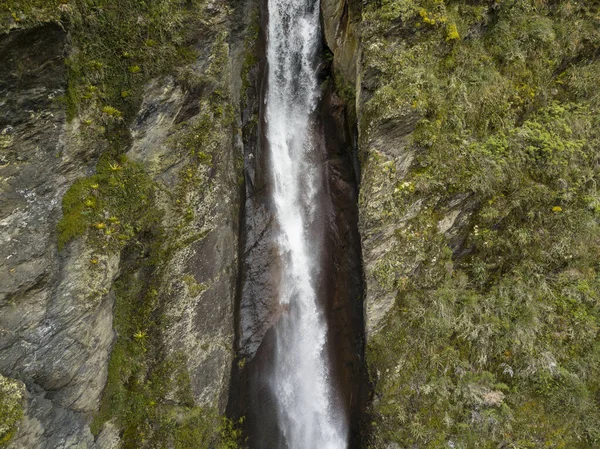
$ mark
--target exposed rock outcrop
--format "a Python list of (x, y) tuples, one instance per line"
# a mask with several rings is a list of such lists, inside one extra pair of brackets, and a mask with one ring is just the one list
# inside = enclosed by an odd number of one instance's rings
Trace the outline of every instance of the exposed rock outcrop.
[[(240, 85), (230, 63), (229, 48), (244, 44), (228, 40), (226, 17), (209, 8), (212, 26), (197, 32), (198, 61), (173, 71), (180, 78), (164, 77), (152, 81), (143, 89), (141, 105), (129, 131), (131, 137), (126, 158), (144, 169), (157, 187), (156, 208), (162, 212), (164, 233), (139, 237), (137, 245), (157, 247), (154, 272), (145, 269), (137, 251), (127, 250), (124, 264), (119, 251), (102, 251), (83, 235), (58, 251), (56, 226), (61, 216), (61, 199), (75, 179), (94, 174), (97, 159), (107, 147), (107, 141), (87, 133), (77, 116), (67, 124), (65, 97), (69, 75), (65, 60), (70, 51), (68, 31), (53, 23), (30, 29), (16, 29), (0, 37), (0, 294), (0, 374), (22, 380), (26, 386), (24, 416), (10, 443), (12, 448), (120, 448), (123, 428), (103, 412), (95, 437), (89, 429), (107, 383), (111, 350), (117, 336), (113, 324), (113, 308), (123, 323), (122, 288), (115, 290), (114, 282), (132, 278), (155, 289), (158, 300), (153, 303), (153, 319), (162, 322), (153, 356), (175, 366), (192, 398), (173, 397), (177, 393), (166, 391), (166, 400), (223, 413), (226, 406), (233, 353), (234, 297), (236, 290), (241, 147), (236, 138), (235, 106), (231, 101)], [(145, 328), (138, 329), (140, 342), (146, 338)], [(180, 73), (192, 74), (182, 84)], [(213, 427), (209, 435), (218, 435), (218, 427)], [(133, 339), (133, 335), (122, 335), (118, 338)]]
[(86, 173), (95, 149), (78, 147), (76, 138), (78, 122), (66, 123), (64, 104), (59, 100), (65, 92), (67, 81), (63, 59), (66, 53), (67, 35), (58, 25), (48, 25), (30, 30), (16, 30), (0, 38), (0, 89), (3, 100), (0, 104), (1, 153), (2, 163), (0, 169), (2, 196), (0, 207), (2, 234), (0, 245), (0, 286), (0, 373), (23, 380), (28, 390), (23, 429), (14, 440), (14, 447), (75, 447), (81, 439), (94, 440), (83, 428), (81, 416), (91, 413), (96, 409), (106, 378), (106, 368), (113, 338), (112, 321), (113, 296), (108, 292), (118, 268), (118, 257), (107, 257), (98, 262), (105, 270), (100, 274), (90, 271), (91, 251), (77, 241), (59, 256), (56, 244), (56, 223), (60, 215), (61, 198), (71, 182)]

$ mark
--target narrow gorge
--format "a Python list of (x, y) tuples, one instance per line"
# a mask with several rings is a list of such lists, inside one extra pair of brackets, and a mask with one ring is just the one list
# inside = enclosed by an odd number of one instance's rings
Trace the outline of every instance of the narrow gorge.
[(233, 379), (244, 379), (237, 387), (247, 423), (250, 448), (345, 448), (358, 446), (360, 418), (365, 406), (366, 379), (364, 361), (364, 329), (362, 307), (362, 280), (357, 205), (357, 178), (354, 172), (351, 129), (343, 113), (344, 105), (332, 88), (332, 64), (323, 60), (327, 49), (321, 29), (320, 2), (310, 1), (268, 1), (261, 7), (262, 70), (257, 79), (259, 103), (256, 148), (246, 155), (247, 189), (239, 319), (240, 373), (233, 374)]
[(600, 114), (600, 5), (597, 1), (565, 0), (0, 0), (0, 449), (450, 449), (592, 449), (600, 447)]

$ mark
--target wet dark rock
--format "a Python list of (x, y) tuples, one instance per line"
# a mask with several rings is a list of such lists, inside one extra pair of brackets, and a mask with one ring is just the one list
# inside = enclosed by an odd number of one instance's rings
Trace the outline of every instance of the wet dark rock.
[(366, 405), (368, 381), (364, 356), (363, 280), (360, 236), (358, 230), (358, 195), (357, 176), (354, 170), (352, 139), (352, 124), (347, 121), (347, 108), (331, 87), (325, 94), (320, 113), (321, 134), (324, 139), (327, 190), (330, 194), (327, 199), (325, 252), (323, 261), (324, 275), (321, 291), (328, 323), (329, 352), (334, 375), (341, 395), (341, 407), (347, 414), (350, 432), (349, 448), (361, 447), (361, 427)]

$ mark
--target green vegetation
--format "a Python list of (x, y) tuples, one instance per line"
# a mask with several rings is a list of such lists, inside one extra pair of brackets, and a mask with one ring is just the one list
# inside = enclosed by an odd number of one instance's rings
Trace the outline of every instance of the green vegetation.
[[(190, 121), (180, 124), (177, 133), (169, 143), (180, 153), (185, 164), (180, 171), (177, 184), (172, 192), (160, 192), (168, 195), (170, 216), (159, 225), (159, 205), (153, 202), (159, 187), (146, 176), (139, 166), (125, 160), (117, 165), (110, 163), (98, 165), (97, 175), (80, 181), (83, 193), (90, 184), (99, 185), (104, 177), (130, 180), (135, 189), (121, 199), (118, 191), (107, 192), (105, 201), (97, 201), (117, 216), (130, 207), (126, 217), (136, 236), (122, 251), (122, 274), (113, 286), (116, 294), (114, 326), (118, 334), (109, 365), (108, 378), (100, 409), (91, 427), (96, 435), (107, 421), (114, 420), (121, 430), (124, 448), (172, 447), (176, 449), (204, 448), (237, 449), (241, 435), (238, 425), (219, 415), (215, 407), (200, 408), (194, 404), (185, 354), (165, 355), (162, 340), (166, 325), (164, 310), (168, 305), (166, 295), (160, 288), (165, 285), (169, 262), (178, 249), (204, 237), (206, 232), (190, 226), (196, 218), (198, 198), (212, 181), (210, 173), (219, 149), (233, 122), (233, 112), (223, 85), (225, 79), (222, 72), (228, 65), (226, 34), (216, 35), (209, 64), (205, 73), (197, 77), (208, 91), (199, 101), (200, 113)], [(182, 275), (190, 296), (197, 296), (207, 288), (206, 284), (198, 283), (192, 275)], [(85, 216), (84, 221), (94, 228), (94, 221)], [(68, 193), (79, 190), (77, 182)]]
[(41, 23), (60, 21), (61, 15), (71, 10), (67, 4), (68, 0), (4, 0), (0, 6), (0, 33), (8, 31), (12, 26), (29, 27), (35, 26)]
[[(207, 448), (236, 449), (241, 435), (236, 424), (219, 415), (215, 406), (202, 408), (195, 405), (187, 369), (187, 360), (183, 354), (166, 355), (163, 340), (166, 327), (165, 309), (168, 299), (161, 289), (165, 286), (169, 264), (178, 248), (204, 237), (206, 231), (199, 232), (196, 226), (200, 200), (212, 181), (211, 173), (223, 141), (231, 130), (233, 112), (226, 89), (224, 72), (228, 65), (227, 33), (213, 34), (212, 50), (207, 69), (201, 74), (182, 71), (177, 80), (188, 89), (203, 88), (202, 96), (197, 99), (200, 110), (197, 116), (179, 124), (168, 144), (181, 155), (182, 164), (175, 187), (171, 190), (151, 180), (140, 166), (121, 157), (102, 157), (94, 176), (77, 181), (68, 192), (63, 203), (67, 223), (83, 223), (74, 229), (88, 229), (88, 240), (93, 244), (116, 225), (109, 220), (100, 221), (97, 216), (114, 217), (120, 228), (132, 230), (121, 239), (121, 265), (122, 273), (113, 287), (116, 294), (114, 326), (118, 335), (109, 363), (108, 378), (100, 409), (92, 424), (92, 431), (97, 434), (108, 420), (113, 420), (120, 429), (124, 448), (172, 447), (176, 449)], [(115, 123), (106, 122), (107, 134), (114, 135), (108, 127), (122, 128), (132, 115), (126, 104), (136, 95), (134, 85), (121, 85), (117, 90), (125, 104), (114, 97), (103, 100), (102, 114)], [(189, 275), (182, 277), (190, 296), (197, 296), (207, 288)], [(130, 62), (126, 65), (127, 73), (147, 75), (144, 64)], [(92, 204), (86, 203), (90, 188), (96, 188), (98, 192)], [(160, 48), (160, 40), (144, 41), (152, 49)], [(162, 217), (161, 208), (168, 210), (168, 217)], [(125, 150), (127, 137), (119, 141)]]
[[(362, 144), (367, 149), (370, 136), (395, 122), (399, 127), (417, 123), (406, 150), (415, 156), (407, 175), (398, 175), (396, 161), (376, 150), (363, 154), (365, 181), (362, 193), (363, 220), (370, 233), (390, 226), (394, 230), (391, 250), (383, 256), (372, 274), (382, 290), (396, 296), (396, 303), (368, 347), (368, 362), (375, 385), (373, 448), (395, 441), (400, 447), (457, 448), (591, 448), (600, 446), (600, 277), (600, 205), (597, 149), (600, 145), (599, 61), (595, 55), (600, 44), (600, 16), (595, 2), (384, 0), (365, 9), (365, 73), (376, 79), (377, 87), (364, 109)], [(455, 209), (467, 218), (457, 225), (454, 252), (439, 223)]]
[(69, 241), (86, 233), (91, 243), (99, 250), (120, 249), (135, 235), (156, 225), (161, 217), (159, 211), (154, 205), (155, 187), (153, 182), (139, 165), (121, 156), (115, 160), (105, 155), (98, 163), (96, 174), (86, 178), (80, 178), (72, 185), (63, 198), (63, 216), (57, 227), (59, 233), (58, 244), (60, 249)]
[[(60, 249), (69, 241), (86, 233), (99, 250), (122, 248), (131, 237), (156, 225), (160, 220), (159, 210), (154, 203), (157, 187), (140, 165), (127, 160), (122, 153), (127, 150), (130, 139), (127, 125), (139, 105), (139, 95), (144, 79), (159, 74), (161, 70), (174, 70), (173, 64), (182, 63), (185, 59), (169, 59), (178, 52), (169, 46), (182, 41), (182, 36), (174, 38), (160, 27), (164, 26), (174, 33), (178, 28), (169, 21), (161, 25), (156, 24), (157, 40), (142, 37), (154, 34), (149, 32), (129, 31), (127, 42), (114, 43), (120, 56), (115, 59), (115, 50), (110, 41), (104, 41), (103, 33), (109, 33), (109, 25), (114, 28), (133, 26), (131, 14), (139, 21), (143, 12), (149, 14), (148, 21), (157, 20), (170, 11), (162, 11), (157, 4), (148, 10), (124, 7), (101, 9), (95, 12), (108, 15), (101, 21), (107, 28), (91, 27), (83, 22), (73, 25), (74, 40), (93, 53), (85, 56), (83, 52), (77, 52), (67, 62), (71, 69), (70, 92), (79, 92), (77, 98), (71, 97), (67, 104), (74, 114), (91, 117), (82, 122), (97, 129), (97, 135), (84, 131), (92, 141), (107, 139), (112, 151), (103, 154), (98, 163), (95, 175), (77, 180), (63, 197), (63, 217), (58, 226), (58, 244)], [(209, 66), (204, 75), (196, 75), (198, 82), (206, 86), (213, 86), (206, 99), (199, 99), (203, 111), (199, 118), (181, 124), (174, 146), (185, 151), (181, 157), (192, 156), (186, 168), (181, 171), (176, 209), (185, 217), (183, 224), (193, 219), (193, 213), (187, 193), (193, 186), (197, 187), (207, 169), (211, 166), (223, 132), (233, 123), (233, 110), (224, 91), (222, 72), (228, 65), (227, 33), (220, 33), (215, 36)], [(129, 65), (135, 54), (139, 54), (156, 66), (144, 74), (145, 78), (133, 79), (128, 76), (139, 72), (139, 65)], [(182, 8), (176, 14), (190, 13), (186, 18), (169, 17), (163, 20), (174, 21), (181, 27), (193, 18), (200, 20), (198, 13), (191, 14), (192, 7), (186, 3), (188, 9)], [(84, 60), (91, 67), (101, 71), (95, 74), (81, 68)], [(177, 2), (161, 2), (163, 9), (174, 7)], [(172, 56), (160, 58), (159, 51)], [(91, 78), (102, 81), (91, 85)], [(186, 85), (185, 72), (180, 79)], [(179, 53), (194, 54), (180, 49)], [(166, 40), (165, 47), (159, 44)], [(96, 122), (103, 124), (95, 127)]]
[(203, 1), (172, 1), (140, 2), (136, 0), (125, 0), (118, 3), (106, 0), (87, 0), (70, 3), (71, 9), (68, 15), (72, 37), (76, 50), (69, 56), (70, 80), (67, 97), (71, 117), (78, 115), (93, 119), (98, 116), (98, 110), (120, 111), (127, 121), (135, 113), (139, 105), (141, 90), (146, 80), (173, 70), (177, 65), (193, 61), (195, 54), (189, 44), (189, 33), (202, 21)]
[(243, 109), (246, 105), (248, 90), (251, 87), (250, 70), (256, 70), (258, 65), (257, 50), (260, 28), (260, 20), (258, 7), (252, 10), (249, 20), (250, 25), (247, 30), (247, 33), (244, 39), (244, 58), (241, 73), (242, 86), (240, 94)]
[(0, 375), (0, 447), (4, 447), (12, 438), (18, 423), (23, 416), (24, 385), (18, 381), (10, 379)]
[(66, 62), (70, 70), (70, 78), (66, 98), (70, 118), (77, 116), (95, 123), (103, 113), (123, 115), (127, 122), (138, 109), (142, 86), (150, 78), (173, 71), (174, 67), (186, 62), (192, 62), (196, 56), (190, 45), (192, 33), (207, 19), (204, 10), (205, 0), (187, 0), (141, 2), (137, 0), (124, 0), (117, 3), (109, 0), (9, 0), (0, 7), (0, 31), (15, 25), (29, 27), (46, 22), (62, 22), (70, 33), (74, 48)]
[(105, 422), (112, 419), (122, 431), (123, 449), (135, 449), (161, 447), (172, 447), (176, 449), (202, 448), (213, 447), (223, 449), (236, 449), (241, 433), (234, 424), (222, 417), (214, 409), (204, 409), (194, 405), (185, 355), (181, 354), (165, 357), (161, 348), (161, 331), (163, 326), (161, 309), (163, 305), (158, 290), (165, 267), (159, 263), (167, 256), (160, 253), (159, 236), (155, 236), (153, 247), (146, 249), (139, 245), (129, 249), (125, 255), (125, 275), (119, 278), (114, 285), (116, 300), (114, 326), (118, 336), (110, 359), (107, 384), (99, 411), (92, 424), (92, 431), (98, 434)]

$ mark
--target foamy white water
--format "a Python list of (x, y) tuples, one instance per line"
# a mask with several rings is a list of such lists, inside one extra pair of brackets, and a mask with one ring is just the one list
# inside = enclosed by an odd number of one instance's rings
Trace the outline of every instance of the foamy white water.
[(311, 137), (313, 113), (319, 100), (316, 68), (321, 36), (318, 0), (268, 0), (269, 19), (267, 37), (268, 83), (266, 98), (267, 139), (270, 147), (271, 172), (274, 180), (273, 196), (279, 228), (278, 245), (283, 260), (279, 302), (287, 310), (276, 328), (276, 352), (274, 371), (270, 384), (277, 402), (278, 418), (287, 449), (345, 449), (347, 445), (347, 429), (342, 415), (336, 408), (335, 390), (330, 380), (325, 348), (327, 325), (317, 300), (316, 281), (320, 273), (319, 238), (311, 238), (309, 231), (318, 212), (318, 199), (322, 186), (320, 168)]

